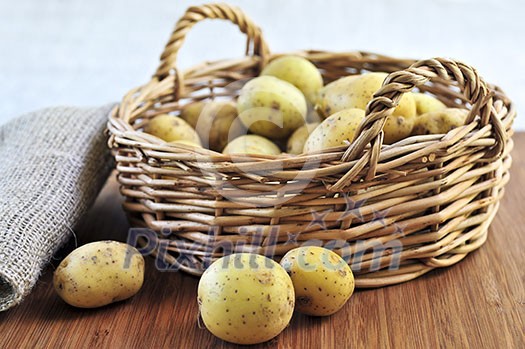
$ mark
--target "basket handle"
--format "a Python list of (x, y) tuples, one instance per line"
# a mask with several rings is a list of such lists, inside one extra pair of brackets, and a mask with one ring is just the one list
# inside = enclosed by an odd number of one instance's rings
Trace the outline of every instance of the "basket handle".
[(160, 64), (153, 77), (161, 80), (170, 74), (170, 70), (176, 68), (176, 61), (178, 52), (184, 42), (186, 35), (195, 24), (205, 19), (219, 19), (228, 20), (237, 25), (242, 33), (247, 35), (246, 55), (250, 55), (250, 48), (252, 48), (251, 54), (260, 57), (259, 63), (262, 69), (266, 61), (269, 51), (260, 29), (238, 8), (227, 4), (205, 4), (205, 5), (189, 7), (177, 23), (175, 28), (170, 37), (160, 58)]
[[(416, 87), (421, 86), (429, 81), (437, 79), (455, 81), (465, 97), (470, 103), (472, 107), (465, 123), (470, 123), (475, 119), (476, 115), (480, 115), (479, 128), (491, 124), (495, 140), (495, 145), (488, 156), (493, 158), (499, 156), (504, 150), (508, 137), (505, 127), (492, 109), (493, 93), (474, 68), (462, 62), (441, 58), (435, 58), (416, 62), (407, 69), (390, 73), (385, 79), (381, 88), (374, 94), (374, 98), (367, 105), (365, 118), (356, 131), (357, 136), (342, 156), (341, 161), (351, 161), (363, 156), (331, 189), (335, 191), (342, 189), (369, 164), (369, 169), (366, 178), (374, 178), (383, 139), (383, 128), (387, 118), (395, 109), (404, 93), (409, 92)], [(372, 146), (366, 154), (362, 154), (368, 144)]]

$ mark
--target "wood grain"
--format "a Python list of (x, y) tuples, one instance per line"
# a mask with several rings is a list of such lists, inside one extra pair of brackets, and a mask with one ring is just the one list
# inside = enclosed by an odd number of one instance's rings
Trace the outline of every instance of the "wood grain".
[[(516, 143), (512, 176), (497, 216), (491, 227), (487, 244), (460, 263), (450, 268), (433, 272), (411, 282), (379, 289), (357, 291), (341, 312), (327, 318), (318, 318), (295, 315), (289, 327), (276, 339), (256, 347), (301, 348), (435, 348), (439, 347), (484, 348), (525, 348), (525, 210), (523, 206), (525, 193), (525, 133), (515, 135)], [(0, 315), (0, 348), (23, 347), (27, 348), (92, 347), (128, 348), (132, 347), (217, 348), (228, 348), (233, 346), (218, 339), (197, 325), (196, 290), (198, 279), (181, 273), (156, 271), (153, 258), (147, 258), (147, 283), (136, 297), (101, 309), (81, 310), (68, 306), (55, 295), (51, 282), (53, 267), (48, 268), (32, 294), (18, 307)], [(128, 226), (120, 206), (121, 200), (114, 180), (110, 180), (93, 208), (77, 231), (78, 243), (110, 238), (125, 240)], [(74, 247), (73, 240), (52, 263), (56, 265), (59, 259)]]

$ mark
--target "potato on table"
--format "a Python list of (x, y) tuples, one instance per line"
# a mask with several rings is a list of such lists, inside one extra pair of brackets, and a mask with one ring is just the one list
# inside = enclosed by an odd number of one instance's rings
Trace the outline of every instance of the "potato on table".
[(354, 278), (352, 271), (346, 262), (338, 255), (334, 252), (325, 248), (316, 246), (305, 246), (290, 250), (282, 259), (280, 264), (288, 273), (291, 277), (294, 287), (296, 299), (296, 310), (302, 313), (315, 316), (327, 316), (333, 314), (342, 308), (346, 303), (353, 293), (355, 286)]
[(277, 336), (289, 323), (293, 313), (295, 300), (293, 284), (285, 270), (276, 262), (264, 256), (247, 253), (236, 253), (221, 258), (216, 261), (203, 273), (198, 286), (198, 301), (200, 314), (207, 329), (216, 336), (224, 340), (239, 344), (253, 344), (265, 342)]
[(100, 241), (84, 245), (74, 250), (63, 260), (55, 271), (53, 281), (54, 287), (59, 296), (67, 303), (73, 306), (83, 308), (90, 308), (99, 307), (129, 298), (136, 294), (142, 286), (144, 277), (144, 258), (135, 248), (127, 244), (115, 241)]

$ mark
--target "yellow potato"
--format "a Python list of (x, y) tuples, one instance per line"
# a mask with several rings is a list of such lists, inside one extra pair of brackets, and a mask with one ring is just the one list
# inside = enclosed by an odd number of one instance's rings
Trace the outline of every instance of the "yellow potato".
[(318, 92), (323, 86), (323, 80), (321, 74), (314, 64), (302, 57), (296, 56), (283, 56), (272, 61), (265, 67), (261, 73), (261, 75), (270, 75), (290, 83), (297, 87), (311, 104), (315, 103), (316, 97)]
[(417, 115), (421, 115), (430, 112), (441, 110), (447, 108), (445, 104), (436, 98), (428, 94), (420, 93), (413, 93), (412, 95), (415, 101), (416, 105), (416, 109)]
[(310, 123), (306, 124), (299, 128), (292, 134), (288, 140), (287, 145), (287, 153), (292, 154), (301, 154), (303, 151), (304, 145), (310, 134), (316, 127), (320, 125), (319, 121), (314, 123)]
[(195, 130), (184, 120), (176, 116), (164, 114), (153, 117), (144, 128), (145, 132), (162, 139), (167, 142), (181, 140), (185, 140), (201, 145), (201, 142), (199, 137)]
[(353, 293), (355, 285), (354, 279), (352, 271), (346, 262), (338, 255), (334, 252), (322, 247), (314, 246), (305, 246), (290, 250), (282, 259), (280, 263), (291, 277), (294, 288), (296, 300), (295, 305), (297, 311), (305, 314), (317, 316), (327, 316), (333, 314), (342, 308), (346, 303)]
[(387, 119), (385, 124), (383, 128), (384, 134), (384, 144), (391, 144), (401, 140), (410, 136), (416, 121), (415, 117), (408, 118), (404, 116), (398, 115), (390, 115)]
[(347, 144), (345, 141), (350, 142), (353, 140), (357, 128), (364, 118), (365, 112), (360, 109), (353, 108), (351, 109), (342, 110), (332, 115), (325, 120), (311, 132), (304, 146), (303, 153), (307, 153)]
[(414, 135), (436, 134), (444, 134), (456, 127), (464, 125), (468, 112), (468, 110), (456, 108), (448, 108), (443, 110), (426, 113), (417, 117), (413, 132)]
[(100, 241), (84, 245), (74, 250), (63, 260), (55, 271), (53, 281), (54, 287), (59, 296), (67, 303), (73, 306), (83, 308), (92, 308), (102, 306), (129, 298), (136, 294), (142, 286), (144, 277), (144, 258), (134, 247), (124, 243), (113, 241)]
[(270, 138), (283, 138), (288, 136), (296, 129), (304, 124), (307, 112), (307, 107), (305, 98), (301, 92), (293, 85), (287, 82), (271, 76), (261, 76), (251, 80), (241, 89), (237, 105), (240, 121), (252, 132)]
[(261, 255), (245, 253), (237, 253), (218, 259), (203, 273), (198, 286), (198, 301), (200, 314), (207, 329), (216, 336), (226, 341), (238, 344), (253, 344), (265, 342), (277, 336), (289, 323), (293, 313), (295, 298), (292, 281), (284, 269), (276, 262)]
[(187, 121), (197, 132), (204, 146), (216, 151), (222, 151), (228, 141), (246, 133), (246, 130), (240, 121), (237, 117), (237, 109), (235, 103), (226, 101), (200, 101), (188, 105), (183, 108), (181, 114), (181, 118)]
[[(327, 85), (320, 91), (318, 102), (315, 108), (322, 114), (327, 116), (342, 110), (350, 108), (357, 108), (365, 110), (367, 105), (377, 90), (381, 87), (384, 80), (387, 76), (387, 73), (379, 72), (375, 72), (356, 76), (343, 77)], [(388, 119), (384, 129), (384, 142), (388, 144), (392, 143), (409, 136), (411, 132), (416, 114), (416, 105), (412, 93), (405, 93), (401, 99), (399, 104)]]
[(280, 148), (275, 144), (269, 140), (261, 136), (255, 135), (245, 135), (238, 137), (230, 142), (223, 151), (223, 154), (252, 154), (273, 155), (277, 155), (281, 153)]
[(321, 123), (324, 118), (320, 116), (318, 112), (314, 109), (312, 109), (308, 111), (306, 119), (307, 123)]

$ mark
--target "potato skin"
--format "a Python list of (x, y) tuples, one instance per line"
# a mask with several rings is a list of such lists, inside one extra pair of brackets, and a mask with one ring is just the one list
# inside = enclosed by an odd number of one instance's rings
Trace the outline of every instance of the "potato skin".
[(237, 104), (240, 121), (253, 133), (273, 139), (285, 138), (289, 135), (296, 129), (304, 124), (307, 112), (307, 105), (304, 95), (293, 85), (287, 82), (271, 76), (261, 76), (253, 79), (244, 85), (240, 92)]
[(237, 253), (218, 259), (203, 273), (198, 286), (198, 301), (200, 314), (205, 325), (212, 334), (226, 341), (238, 344), (253, 344), (265, 342), (277, 336), (288, 324), (293, 314), (295, 297), (292, 281), (284, 269), (276, 262), (261, 255), (245, 253)]
[(385, 125), (383, 126), (384, 136), (383, 144), (391, 144), (401, 140), (410, 136), (416, 121), (415, 117), (408, 118), (404, 116), (398, 115), (390, 115), (387, 119)]
[(325, 120), (311, 132), (304, 146), (304, 153), (314, 152), (333, 147), (345, 145), (345, 140), (351, 142), (353, 139), (357, 128), (364, 118), (365, 112), (360, 109), (353, 108), (351, 109), (342, 110), (332, 115)]
[[(320, 91), (318, 101), (316, 108), (320, 113), (326, 116), (330, 115), (344, 109), (353, 108), (357, 108), (365, 110), (368, 103), (373, 97), (374, 94), (379, 90), (388, 74), (383, 72), (374, 72), (364, 74), (345, 77), (339, 79), (327, 85)], [(384, 143), (390, 144), (409, 136), (412, 130), (416, 113), (416, 105), (412, 93), (405, 93), (400, 100), (399, 104), (388, 118), (384, 130)]]
[(415, 125), (412, 134), (416, 135), (437, 134), (444, 134), (456, 127), (464, 125), (468, 112), (468, 110), (456, 108), (447, 108), (442, 110), (426, 113), (417, 117)]
[(99, 241), (84, 245), (74, 250), (63, 260), (55, 271), (53, 281), (54, 287), (59, 296), (67, 303), (73, 306), (81, 308), (93, 308), (102, 306), (129, 298), (136, 294), (142, 286), (144, 278), (144, 258), (134, 247), (117, 241)]
[(280, 264), (288, 273), (291, 277), (294, 287), (296, 299), (296, 310), (302, 313), (315, 316), (327, 316), (333, 314), (342, 308), (346, 303), (353, 293), (355, 286), (353, 274), (347, 263), (338, 255), (334, 252), (324, 248), (316, 246), (303, 246), (289, 251), (282, 259)]
[(282, 152), (279, 147), (271, 141), (261, 136), (255, 135), (245, 135), (238, 137), (230, 142), (223, 151), (223, 154), (249, 154), (272, 155), (278, 155)]
[(421, 115), (430, 112), (442, 110), (447, 108), (445, 104), (436, 98), (428, 94), (420, 93), (411, 93), (414, 99), (416, 104), (416, 111), (417, 115)]
[(145, 127), (144, 131), (149, 134), (153, 135), (167, 142), (182, 140), (186, 140), (199, 145), (200, 146), (202, 145), (201, 141), (196, 131), (184, 120), (176, 116), (167, 114), (161, 114), (151, 119)]
[(303, 93), (309, 103), (311, 104), (315, 103), (319, 90), (323, 87), (323, 79), (321, 74), (314, 64), (302, 57), (290, 55), (277, 58), (272, 61), (265, 67), (261, 73), (261, 75), (270, 75), (293, 84), (296, 87)]
[(321, 117), (318, 112), (314, 109), (310, 109), (307, 114), (307, 115), (306, 119), (307, 123), (319, 123), (323, 121), (325, 117)]
[(292, 134), (288, 140), (286, 150), (287, 148), (287, 153), (292, 154), (301, 154), (303, 151), (304, 145), (310, 134), (316, 127), (320, 125), (319, 121), (314, 123), (309, 123), (304, 125), (299, 128)]
[(229, 139), (233, 139), (241, 135), (246, 133), (246, 129), (237, 117), (237, 108), (234, 102), (228, 101), (199, 101), (188, 105), (183, 108), (181, 112), (181, 118), (188, 122), (197, 132), (204, 146), (216, 151), (222, 151), (227, 144)]

